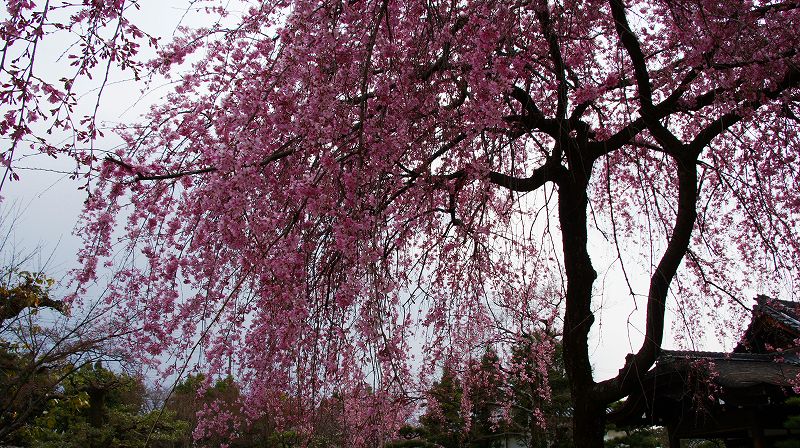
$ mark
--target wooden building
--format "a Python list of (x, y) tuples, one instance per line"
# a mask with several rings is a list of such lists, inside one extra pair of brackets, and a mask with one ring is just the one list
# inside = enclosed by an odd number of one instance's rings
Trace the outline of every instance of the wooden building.
[(629, 397), (621, 408), (609, 414), (609, 421), (618, 425), (657, 425), (667, 427), (671, 448), (680, 447), (680, 439), (723, 439), (728, 447), (772, 447), (780, 440), (800, 440), (800, 431), (787, 429), (784, 424), (790, 415), (800, 415), (800, 408), (785, 404), (788, 398), (799, 395), (793, 391), (800, 383), (800, 304), (770, 299), (759, 295), (749, 327), (732, 353), (681, 351), (663, 351), (655, 365), (645, 376), (639, 389)]

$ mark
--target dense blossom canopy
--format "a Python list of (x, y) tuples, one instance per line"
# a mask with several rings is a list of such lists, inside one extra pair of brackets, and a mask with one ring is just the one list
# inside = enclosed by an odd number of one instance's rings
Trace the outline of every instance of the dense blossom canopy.
[[(800, 109), (800, 4), (793, 1), (622, 0), (510, 1), (294, 1), (248, 1), (234, 28), (220, 25), (184, 31), (146, 67), (166, 75), (188, 66), (171, 95), (139, 124), (124, 131), (126, 146), (105, 157), (92, 150), (77, 155), (95, 171), (81, 232), (86, 242), (78, 280), (86, 285), (118, 251), (131, 255), (116, 262), (109, 298), (121, 322), (140, 327), (130, 341), (143, 357), (204, 359), (213, 373), (233, 372), (244, 384), (243, 404), (252, 416), (285, 410), (285, 400), (295, 400), (301, 422), (320, 399), (335, 393), (345, 398), (353, 445), (379, 430), (387, 437), (414, 410), (411, 405), (441, 362), (461, 367), (480, 357), (487, 345), (515, 344), (543, 329), (563, 326), (566, 368), (577, 399), (576, 421), (604, 406), (581, 403), (574, 390), (582, 386), (594, 404), (624, 397), (635, 374), (650, 367), (661, 345), (666, 301), (681, 301), (686, 325), (752, 289), (792, 287), (799, 259), (798, 132)], [(619, 262), (640, 267), (651, 279), (647, 292), (631, 287), (648, 302), (645, 343), (613, 380), (593, 382), (586, 347), (597, 285), (587, 246), (589, 229), (596, 229)], [(68, 102), (70, 84), (19, 93), (20, 86), (36, 84), (11, 73), (15, 85), (0, 92), (3, 104), (10, 107), (0, 131), (17, 145), (37, 101)], [(122, 18), (125, 2), (86, 2), (87, 15), (73, 17), (70, 27), (89, 19), (120, 24), (103, 57), (128, 65), (135, 52), (122, 53), (128, 33), (134, 41), (146, 38)], [(4, 37), (35, 28), (35, 1), (10, 4)], [(545, 372), (551, 344), (530, 352)], [(228, 428), (224, 415), (217, 413), (206, 429)], [(548, 291), (553, 280), (564, 278), (564, 290)], [(82, 138), (92, 142), (93, 132), (75, 124)]]

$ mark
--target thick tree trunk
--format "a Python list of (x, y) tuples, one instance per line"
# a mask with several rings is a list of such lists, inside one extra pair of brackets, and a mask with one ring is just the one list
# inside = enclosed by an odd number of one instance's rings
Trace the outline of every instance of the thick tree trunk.
[(601, 405), (594, 397), (588, 396), (573, 395), (574, 408), (573, 417), (573, 442), (575, 447), (598, 448), (604, 447), (605, 422), (605, 406)]
[[(563, 344), (565, 366), (569, 382), (574, 409), (573, 416), (573, 437), (575, 446), (584, 448), (602, 448), (605, 423), (605, 405), (594, 392), (595, 386), (588, 351), (588, 337), (594, 318), (591, 308), (592, 290), (596, 275), (588, 253), (587, 213), (588, 203), (587, 191), (588, 175), (591, 171), (591, 161), (580, 160), (579, 170), (572, 170), (570, 178), (559, 183), (559, 219), (561, 226), (565, 269), (567, 280), (566, 303)], [(580, 154), (573, 153), (573, 161)]]
[(108, 392), (106, 388), (100, 387), (91, 387), (86, 390), (89, 396), (89, 405), (88, 416), (89, 424), (96, 429), (102, 427), (105, 422), (105, 399)]

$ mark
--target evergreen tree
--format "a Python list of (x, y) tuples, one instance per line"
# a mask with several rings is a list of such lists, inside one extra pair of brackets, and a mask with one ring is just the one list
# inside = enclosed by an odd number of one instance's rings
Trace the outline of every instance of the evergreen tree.
[(454, 371), (449, 368), (445, 367), (440, 380), (434, 383), (429, 391), (429, 403), (427, 411), (420, 419), (421, 431), (424, 440), (439, 445), (445, 448), (454, 448), (461, 447), (466, 438), (464, 431), (465, 423), (461, 413), (461, 407), (463, 391), (459, 380)]

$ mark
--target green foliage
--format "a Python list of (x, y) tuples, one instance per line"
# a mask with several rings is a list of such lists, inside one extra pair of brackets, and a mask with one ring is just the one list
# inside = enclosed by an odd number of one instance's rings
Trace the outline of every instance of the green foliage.
[(14, 269), (5, 269), (0, 278), (0, 323), (18, 316), (26, 309), (30, 309), (33, 314), (37, 313), (40, 307), (49, 307), (61, 312), (66, 311), (62, 302), (50, 298), (50, 289), (56, 282), (41, 272), (32, 272)]
[(624, 428), (618, 428), (613, 425), (607, 425), (607, 433), (617, 435), (605, 441), (605, 448), (664, 448), (669, 446), (669, 441), (665, 429), (661, 427), (646, 427)]
[(723, 440), (715, 439), (691, 439), (689, 440), (681, 440), (681, 448), (724, 448), (727, 446)]
[(460, 447), (468, 437), (464, 430), (465, 422), (461, 414), (461, 406), (463, 393), (460, 382), (452, 370), (445, 368), (440, 380), (432, 385), (429, 394), (435, 401), (435, 407), (429, 407), (428, 411), (420, 419), (420, 432), (425, 441), (447, 448)]
[[(82, 346), (69, 338), (53, 337), (53, 331), (39, 325), (36, 315), (41, 308), (51, 308), (60, 312), (66, 311), (62, 302), (51, 299), (49, 293), (55, 281), (42, 273), (35, 273), (14, 268), (3, 268), (0, 272), (0, 442), (5, 442), (12, 438), (15, 432), (41, 415), (48, 405), (49, 401), (57, 397), (57, 389), (61, 381), (70, 375), (73, 369), (68, 359)], [(53, 338), (58, 342), (52, 343)]]
[(480, 360), (478, 378), (479, 384), (469, 390), (472, 409), (470, 418), (471, 422), (469, 434), (469, 446), (476, 448), (492, 448), (499, 445), (499, 440), (507, 430), (508, 424), (502, 420), (500, 405), (507, 399), (504, 388), (505, 382), (499, 370), (500, 360), (496, 352), (489, 348)]
[(116, 410), (110, 410), (108, 414), (108, 421), (101, 427), (95, 427), (84, 420), (79, 420), (69, 425), (65, 431), (41, 431), (30, 440), (29, 447), (50, 448), (63, 447), (68, 448), (103, 447), (116, 448), (171, 448), (183, 447), (182, 435), (190, 430), (188, 422), (175, 418), (174, 413), (154, 411), (143, 414), (137, 414)]
[[(791, 430), (800, 430), (800, 397), (790, 397), (785, 402), (787, 407), (793, 410), (793, 414), (788, 416), (787, 420), (784, 423), (784, 427)], [(800, 440), (784, 440), (776, 443), (776, 448), (800, 448)]]
[(51, 400), (46, 410), (30, 424), (18, 432), (16, 442), (26, 446), (48, 448), (62, 447), (69, 448), (103, 447), (116, 448), (145, 448), (168, 448), (180, 446), (181, 437), (189, 430), (188, 422), (176, 418), (174, 413), (156, 411), (142, 412), (145, 389), (141, 381), (128, 375), (115, 373), (98, 364), (81, 366), (63, 385), (62, 398)]
[(17, 429), (36, 418), (46, 409), (48, 402), (54, 394), (60, 376), (69, 371), (69, 365), (62, 368), (37, 368), (37, 361), (35, 356), (25, 347), (21, 344), (11, 342), (0, 338), (0, 406), (0, 441), (8, 439)]

